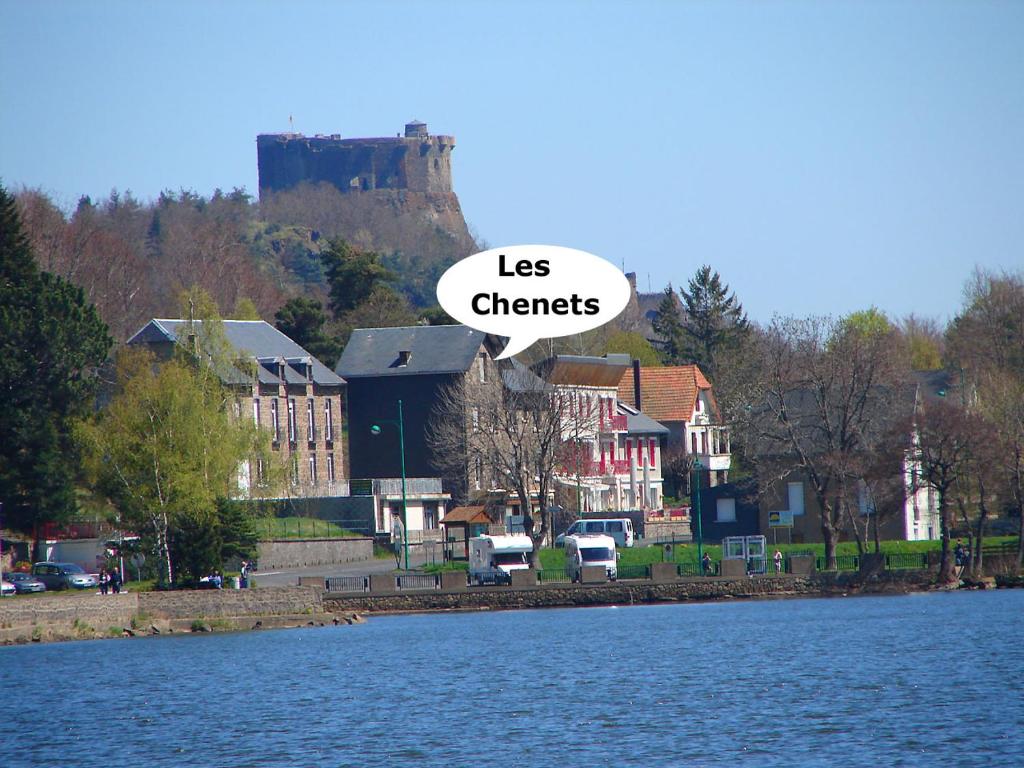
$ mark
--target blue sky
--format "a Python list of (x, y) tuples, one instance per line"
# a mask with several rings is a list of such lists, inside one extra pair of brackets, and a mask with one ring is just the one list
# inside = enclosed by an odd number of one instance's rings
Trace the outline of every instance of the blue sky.
[(103, 195), (115, 187), (149, 200), (165, 189), (257, 188), (255, 135), (290, 129), (352, 137), (394, 135), (413, 117), (427, 122), (431, 132), (455, 134), (454, 183), (468, 221), (492, 246), (543, 242), (588, 250), (639, 274), (641, 288), (683, 283), (705, 262), (719, 271), (757, 321), (780, 314), (839, 314), (874, 305), (897, 317), (912, 312), (945, 321), (960, 307), (963, 284), (975, 267), (1016, 270), (1024, 267), (1024, 3), (1016, 2), (750, 2), (529, 3), (0, 2), (0, 178), (7, 187), (39, 187), (69, 206), (82, 194)]

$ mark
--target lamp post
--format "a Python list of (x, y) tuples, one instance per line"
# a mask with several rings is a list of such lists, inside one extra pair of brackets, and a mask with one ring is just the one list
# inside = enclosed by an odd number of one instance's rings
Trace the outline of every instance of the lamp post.
[(402, 400), (397, 400), (398, 420), (380, 420), (380, 423), (371, 425), (371, 433), (376, 436), (381, 434), (381, 424), (389, 424), (397, 427), (399, 435), (400, 447), (402, 501), (402, 528), (404, 556), (404, 570), (409, 571), (409, 551), (407, 517), (406, 479), (405, 466), (404, 437), (404, 426)]
[(704, 468), (698, 457), (695, 461), (693, 466), (694, 474), (694, 490), (693, 495), (694, 509), (697, 525), (697, 536), (698, 560), (703, 575), (704, 572), (701, 511), (700, 500), (700, 473)]

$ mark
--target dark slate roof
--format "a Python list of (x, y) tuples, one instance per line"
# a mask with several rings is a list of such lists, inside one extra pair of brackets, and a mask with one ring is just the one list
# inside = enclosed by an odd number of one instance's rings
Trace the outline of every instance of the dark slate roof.
[(617, 409), (618, 413), (627, 415), (627, 432), (630, 434), (663, 434), (667, 435), (670, 431), (667, 427), (629, 405), (617, 400)]
[[(260, 382), (268, 384), (280, 383), (277, 362), (284, 362), (284, 378), (287, 383), (303, 384), (307, 381), (305, 368), (308, 363), (312, 368), (312, 380), (319, 385), (344, 385), (344, 381), (303, 348), (273, 326), (263, 321), (223, 320), (223, 325), (227, 340), (241, 355), (256, 358), (258, 362), (257, 373)], [(153, 319), (128, 340), (127, 344), (178, 342), (182, 327), (187, 325), (187, 321), (179, 319)], [(248, 381), (248, 377), (235, 369), (235, 375), (229, 374), (223, 377), (229, 382)]]
[[(469, 369), (486, 337), (485, 333), (460, 325), (440, 325), (390, 328), (354, 329), (336, 368), (336, 372), (347, 379), (366, 377), (437, 374), (464, 372)], [(399, 365), (402, 351), (411, 353), (406, 365)]]

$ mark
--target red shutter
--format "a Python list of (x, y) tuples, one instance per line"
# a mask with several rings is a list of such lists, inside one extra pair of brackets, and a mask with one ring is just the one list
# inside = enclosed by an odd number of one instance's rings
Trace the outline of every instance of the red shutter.
[(630, 466), (632, 465), (632, 442), (628, 437), (625, 441), (626, 453), (626, 459)]
[(649, 441), (649, 462), (652, 469), (655, 465), (655, 439), (651, 438)]

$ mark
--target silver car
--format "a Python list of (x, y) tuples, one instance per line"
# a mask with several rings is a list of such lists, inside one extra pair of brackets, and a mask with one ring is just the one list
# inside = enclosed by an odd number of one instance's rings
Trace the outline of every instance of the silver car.
[(7, 573), (3, 575), (3, 579), (13, 584), (18, 594), (39, 592), (43, 592), (46, 588), (44, 582), (28, 573)]
[(33, 564), (32, 575), (44, 583), (47, 590), (59, 590), (68, 588), (83, 589), (95, 588), (99, 585), (95, 575), (88, 573), (77, 564), (69, 563), (44, 562)]

